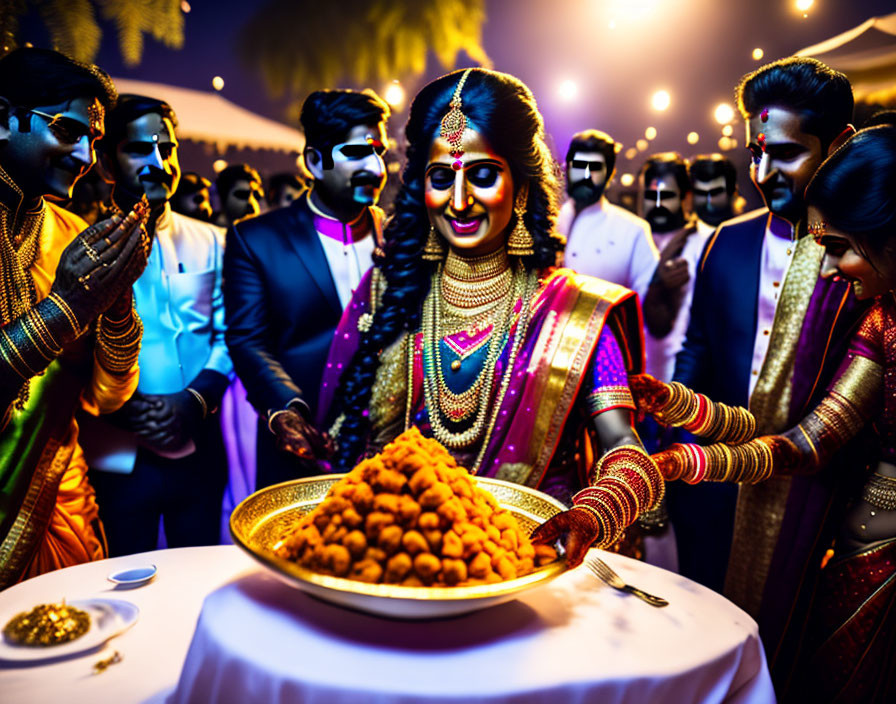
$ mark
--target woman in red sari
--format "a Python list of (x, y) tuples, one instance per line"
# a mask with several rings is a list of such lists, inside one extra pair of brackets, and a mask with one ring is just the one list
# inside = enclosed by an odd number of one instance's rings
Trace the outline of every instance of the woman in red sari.
[[(874, 299), (855, 335), (827, 396), (794, 428), (778, 436), (765, 436), (742, 444), (676, 445), (655, 456), (666, 479), (758, 482), (774, 474), (817, 471), (825, 466), (832, 455), (870, 424), (877, 438), (876, 458), (869, 468), (862, 463), (855, 467), (855, 495), (844, 498), (839, 535), (828, 554), (813, 590), (802, 597), (812, 600), (795, 678), (777, 685), (786, 701), (896, 702), (896, 292), (896, 127), (888, 126), (862, 130), (823, 163), (807, 189), (810, 233), (827, 249), (824, 275), (842, 277), (852, 282), (857, 299)], [(683, 389), (640, 377), (633, 379), (641, 407), (672, 424), (698, 430), (714, 413), (718, 418), (731, 412)], [(717, 435), (714, 439), (729, 443), (733, 440)]]
[(625, 527), (660, 500), (664, 488), (657, 469), (641, 447), (631, 423), (632, 403), (625, 372), (641, 369), (640, 311), (632, 291), (554, 266), (563, 242), (555, 233), (557, 181), (537, 107), (528, 87), (512, 76), (482, 69), (469, 69), (444, 76), (423, 88), (413, 102), (407, 126), (407, 163), (392, 219), (385, 228), (386, 245), (369, 277), (362, 282), (339, 325), (321, 390), (322, 423), (339, 443), (334, 465), (344, 471), (412, 425), (435, 437), (471, 472), (540, 488), (575, 506), (546, 524), (537, 537), (548, 541), (566, 532), (569, 563), (577, 564), (593, 541), (605, 547), (619, 540)]

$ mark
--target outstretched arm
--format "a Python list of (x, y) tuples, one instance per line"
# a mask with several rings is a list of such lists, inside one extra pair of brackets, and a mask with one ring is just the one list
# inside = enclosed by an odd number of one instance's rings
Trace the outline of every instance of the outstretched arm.
[(664, 495), (664, 483), (655, 463), (644, 450), (631, 423), (634, 405), (626, 383), (625, 369), (618, 343), (606, 327), (600, 339), (591, 370), (591, 389), (587, 401), (592, 414), (592, 420), (604, 451), (588, 477), (589, 485), (573, 497), (573, 508), (550, 519), (533, 533), (533, 540), (540, 543), (550, 543), (565, 534), (568, 565), (572, 567), (581, 563), (590, 545), (608, 546), (617, 541), (625, 530), (640, 514), (657, 506)]

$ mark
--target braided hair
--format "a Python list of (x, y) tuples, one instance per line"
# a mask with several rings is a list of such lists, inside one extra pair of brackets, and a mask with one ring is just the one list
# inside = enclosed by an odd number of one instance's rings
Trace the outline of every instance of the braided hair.
[[(379, 355), (405, 331), (414, 332), (420, 327), (422, 304), (429, 291), (433, 265), (420, 257), (430, 230), (430, 224), (424, 200), (425, 172), (432, 142), (438, 137), (441, 123), (463, 71), (455, 71), (435, 80), (423, 88), (413, 101), (405, 131), (408, 147), (401, 187), (395, 201), (394, 214), (385, 228), (384, 256), (377, 262), (387, 285), (372, 325), (361, 337), (358, 349), (341, 377), (330, 419), (342, 414), (343, 418), (339, 433), (339, 448), (333, 464), (341, 470), (350, 470), (364, 450), (370, 427), (367, 410), (379, 363)], [(565, 241), (554, 230), (558, 207), (558, 170), (545, 142), (543, 121), (531, 91), (518, 79), (510, 75), (475, 67), (468, 76), (461, 96), (467, 126), (483, 135), (493, 149), (507, 160), (517, 192), (524, 183), (529, 185), (524, 222), (534, 241), (534, 254), (522, 258), (526, 269), (543, 269), (554, 265)], [(515, 225), (515, 215), (508, 227), (508, 234)]]

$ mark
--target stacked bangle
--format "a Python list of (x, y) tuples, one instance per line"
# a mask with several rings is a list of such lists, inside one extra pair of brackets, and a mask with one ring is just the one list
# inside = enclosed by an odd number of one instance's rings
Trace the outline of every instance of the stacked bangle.
[(701, 437), (720, 442), (735, 444), (744, 442), (755, 436), (756, 422), (752, 414), (746, 409), (713, 402), (703, 395), (692, 391), (677, 381), (667, 385), (669, 394), (663, 408), (654, 414), (657, 420), (667, 425), (680, 427)]
[(103, 368), (112, 373), (119, 374), (125, 374), (133, 368), (138, 358), (141, 344), (143, 329), (142, 322), (136, 312), (132, 310), (131, 316), (121, 321), (110, 321), (101, 315), (97, 330), (97, 343), (96, 358)]
[(55, 304), (63, 314), (69, 323), (75, 336), (76, 337), (80, 336), (84, 328), (80, 324), (75, 315), (65, 300), (60, 297), (55, 291), (51, 291), (48, 295), (47, 298)]
[(633, 445), (626, 445), (612, 449), (602, 457), (596, 465), (591, 479), (592, 485), (577, 492), (573, 498), (573, 507), (587, 510), (597, 517), (602, 529), (600, 544), (607, 545), (618, 540), (625, 528), (632, 523), (644, 512), (658, 505), (664, 494), (664, 483), (655, 464), (641, 447)]

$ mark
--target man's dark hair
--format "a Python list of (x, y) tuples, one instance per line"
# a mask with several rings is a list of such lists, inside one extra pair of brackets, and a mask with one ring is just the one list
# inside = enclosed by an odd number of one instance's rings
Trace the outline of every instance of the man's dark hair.
[(220, 172), (217, 177), (215, 183), (217, 192), (222, 201), (226, 198), (236, 183), (241, 180), (246, 180), (250, 182), (256, 182), (261, 186), (262, 180), (257, 170), (246, 164), (236, 164), (227, 167)]
[(804, 132), (819, 137), (823, 150), (827, 148), (852, 120), (854, 103), (850, 82), (844, 74), (834, 70), (818, 60), (807, 57), (790, 57), (766, 65), (744, 76), (736, 87), (736, 98), (742, 117), (748, 120), (764, 109), (775, 106), (793, 110), (801, 114), (801, 128)]
[(615, 167), (617, 146), (615, 141), (606, 133), (591, 129), (574, 134), (570, 143), (565, 160), (568, 165), (576, 152), (597, 152), (603, 154), (606, 164), (608, 178)]
[(673, 176), (678, 186), (682, 198), (693, 189), (688, 176), (688, 166), (686, 161), (679, 152), (664, 152), (649, 156), (640, 169), (639, 176), (642, 180), (645, 187), (653, 180)]
[(24, 47), (13, 50), (0, 59), (0, 95), (14, 107), (30, 108), (55, 105), (80, 97), (94, 97), (107, 109), (116, 101), (116, 91), (109, 76), (97, 66), (76, 61), (59, 52), (42, 48)]
[(266, 190), (266, 197), (269, 205), (273, 205), (275, 197), (282, 188), (289, 187), (298, 190), (303, 190), (306, 184), (301, 179), (298, 174), (291, 172), (282, 172), (272, 175), (268, 182)]
[(107, 115), (105, 121), (106, 130), (105, 135), (98, 145), (99, 149), (108, 155), (113, 155), (117, 147), (125, 139), (127, 125), (146, 114), (157, 114), (170, 120), (173, 126), (177, 127), (177, 118), (171, 106), (164, 101), (151, 97), (133, 94), (121, 94), (112, 110)]
[(306, 98), (301, 111), (300, 120), (305, 134), (306, 145), (321, 152), (323, 168), (333, 168), (333, 162), (331, 152), (332, 147), (343, 141), (351, 129), (359, 125), (375, 125), (386, 120), (391, 114), (389, 106), (372, 90), (367, 89), (362, 92), (347, 90), (319, 90), (312, 93)]
[(722, 176), (725, 178), (726, 190), (729, 196), (734, 193), (736, 186), (736, 170), (734, 164), (726, 157), (718, 153), (703, 154), (693, 157), (688, 168), (688, 171), (692, 185), (694, 180), (709, 181)]

